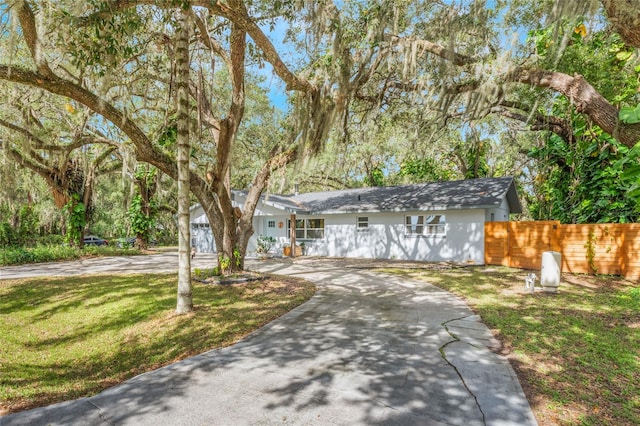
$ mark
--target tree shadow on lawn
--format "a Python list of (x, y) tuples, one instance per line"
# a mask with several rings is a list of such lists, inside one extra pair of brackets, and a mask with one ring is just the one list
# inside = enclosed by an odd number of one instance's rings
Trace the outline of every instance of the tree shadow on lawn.
[[(204, 302), (196, 306), (196, 313), (189, 315), (174, 315), (176, 277), (163, 275), (145, 276), (92, 277), (93, 282), (86, 282), (86, 278), (58, 279), (48, 281), (32, 280), (3, 288), (0, 306), (4, 324), (5, 355), (0, 366), (3, 403), (11, 412), (56, 401), (88, 395), (141, 373), (212, 348), (233, 343), (254, 329), (272, 320), (311, 295), (311, 285), (295, 283), (262, 283), (258, 286), (195, 286), (195, 300)], [(35, 295), (39, 303), (32, 305), (29, 298)], [(283, 297), (283, 287), (289, 288), (289, 297)], [(20, 306), (31, 306), (21, 312)], [(26, 393), (28, 398), (18, 396)]]
[[(231, 347), (208, 352), (137, 377), (88, 399), (49, 407), (14, 418), (41, 424), (53, 418), (58, 423), (78, 423), (79, 413), (85, 418), (98, 411), (111, 423), (166, 423), (178, 419), (196, 419), (200, 423), (217, 423), (234, 421), (308, 423), (314, 421), (337, 424), (410, 424), (439, 423), (472, 425), (484, 423), (477, 404), (457, 372), (444, 358), (440, 350), (446, 344), (455, 341), (442, 324), (447, 321), (473, 314), (460, 300), (437, 288), (387, 276), (363, 284), (341, 269), (325, 269), (320, 275), (322, 286), (313, 299)], [(504, 420), (518, 421), (516, 413), (509, 411), (513, 395), (498, 391), (493, 394)], [(164, 349), (168, 342), (157, 341), (153, 346), (158, 350)], [(121, 348), (127, 356), (137, 356), (132, 348)], [(274, 266), (271, 272), (285, 272), (286, 266)], [(475, 361), (472, 351), (460, 355)], [(171, 344), (178, 345), (184, 342), (179, 339)]]
[[(640, 307), (628, 291), (638, 284), (615, 277), (598, 277), (564, 274), (557, 294), (546, 293), (537, 289), (533, 295), (524, 290), (524, 278), (529, 271), (515, 270), (502, 271), (494, 269), (486, 273), (487, 268), (473, 268), (435, 274), (419, 273), (423, 279), (464, 296), (504, 344), (502, 353), (507, 356), (518, 373), (528, 398), (535, 408), (541, 424), (588, 422), (596, 424), (640, 424), (640, 370), (637, 357), (640, 338)], [(406, 272), (410, 276), (416, 272)]]

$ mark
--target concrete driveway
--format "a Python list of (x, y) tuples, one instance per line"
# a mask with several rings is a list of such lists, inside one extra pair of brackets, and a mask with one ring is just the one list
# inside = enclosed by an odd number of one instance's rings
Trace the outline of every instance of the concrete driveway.
[(239, 425), (305, 424), (336, 425), (536, 425), (535, 419), (508, 360), (488, 350), (495, 344), (488, 330), (461, 300), (438, 288), (422, 283), (349, 267), (340, 261), (315, 260), (249, 262), (248, 267), (266, 272), (298, 276), (316, 282), (319, 291), (310, 301), (264, 327), (234, 346), (208, 352), (139, 376), (94, 396), (0, 418), (1, 425)]

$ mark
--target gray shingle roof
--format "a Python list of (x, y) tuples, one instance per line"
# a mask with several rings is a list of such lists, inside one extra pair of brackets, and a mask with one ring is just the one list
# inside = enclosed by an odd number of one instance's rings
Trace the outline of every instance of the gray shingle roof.
[(511, 213), (521, 213), (522, 209), (512, 177), (504, 177), (427, 183), (388, 187), (374, 187), (322, 192), (316, 192), (293, 195), (270, 195), (265, 199), (265, 203), (290, 212), (300, 214), (322, 214), (425, 210), (442, 210), (499, 207), (505, 195), (509, 204)]

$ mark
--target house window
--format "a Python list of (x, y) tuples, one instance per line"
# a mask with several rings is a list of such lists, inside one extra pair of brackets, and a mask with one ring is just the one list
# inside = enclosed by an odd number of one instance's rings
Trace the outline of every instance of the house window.
[(368, 229), (368, 217), (357, 217), (357, 230), (360, 231), (367, 231)]
[(405, 235), (412, 236), (416, 236), (423, 235), (424, 223), (424, 216), (420, 215), (409, 215), (405, 217)]
[[(324, 219), (318, 218), (316, 219), (297, 219), (295, 224), (296, 228), (296, 239), (324, 239)], [(291, 223), (289, 219), (287, 222), (288, 235), (290, 235), (290, 231)]]
[(490, 216), (490, 220), (491, 222), (495, 221), (495, 213), (491, 213)]
[(425, 236), (446, 235), (446, 224), (445, 215), (407, 215), (405, 218), (405, 236)]
[(269, 220), (268, 223), (268, 228), (275, 228), (275, 220)]
[(430, 215), (425, 217), (425, 224), (427, 225), (425, 230), (427, 235), (442, 235), (446, 234), (446, 224), (445, 215)]

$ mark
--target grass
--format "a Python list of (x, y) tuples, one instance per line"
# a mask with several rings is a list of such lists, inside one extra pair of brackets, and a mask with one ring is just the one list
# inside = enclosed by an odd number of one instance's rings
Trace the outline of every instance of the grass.
[(0, 414), (11, 412), (90, 395), (141, 373), (211, 349), (229, 345), (309, 299), (316, 289), (311, 283), (287, 277), (269, 278), (244, 284), (226, 286), (194, 284), (195, 313), (185, 315), (175, 315), (177, 274), (163, 275), (90, 276), (43, 279), (0, 280)]
[(82, 249), (75, 247), (60, 245), (39, 245), (34, 247), (20, 247), (0, 248), (0, 266), (15, 265), (33, 263), (58, 261), (100, 256), (111, 256), (134, 255), (141, 254), (139, 250), (128, 248), (119, 248), (115, 246), (86, 246)]
[(640, 425), (640, 289), (637, 284), (611, 277), (564, 275), (557, 294), (547, 294), (541, 291), (531, 295), (524, 291), (525, 271), (502, 268), (475, 267), (437, 271), (415, 270), (393, 270), (394, 273), (406, 275), (428, 282), (463, 297), (503, 343), (503, 352), (508, 356), (518, 375), (540, 425)]

